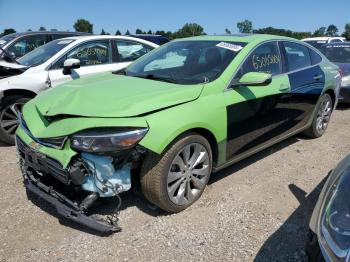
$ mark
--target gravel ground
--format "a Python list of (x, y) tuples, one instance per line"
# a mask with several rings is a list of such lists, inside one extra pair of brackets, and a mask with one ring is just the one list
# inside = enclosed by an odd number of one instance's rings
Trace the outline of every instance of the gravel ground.
[(59, 221), (51, 210), (38, 200), (34, 204), (27, 200), (20, 173), (17, 167), (14, 147), (0, 146), (0, 181), (1, 187), (0, 210), (0, 261), (166, 261), (225, 261), (307, 261), (304, 250), (309, 218), (327, 173), (350, 151), (350, 109), (343, 108), (334, 113), (329, 129), (322, 138), (314, 140), (298, 137), (291, 138), (212, 176), (210, 183), (200, 200), (187, 210), (178, 214), (168, 215), (150, 204), (140, 195), (131, 192), (123, 195), (123, 209), (120, 216), (123, 231), (108, 237), (96, 236), (80, 227), (65, 221)]

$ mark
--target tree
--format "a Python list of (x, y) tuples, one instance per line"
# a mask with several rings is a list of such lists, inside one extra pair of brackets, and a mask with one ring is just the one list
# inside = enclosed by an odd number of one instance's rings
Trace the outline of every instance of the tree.
[(82, 19), (78, 19), (73, 26), (76, 31), (77, 32), (81, 32), (92, 33), (93, 31), (93, 24), (91, 24), (88, 20)]
[(39, 31), (46, 31), (46, 28), (42, 26), (40, 26)]
[(4, 29), (3, 33), (0, 35), (2, 36), (14, 33), (16, 33), (16, 31), (12, 28), (6, 28), (8, 29)]
[(225, 31), (226, 34), (231, 34), (231, 31), (230, 30), (226, 28)]
[(247, 20), (242, 21), (237, 23), (237, 28), (238, 28), (240, 33), (252, 33), (253, 29), (252, 22), (246, 19)]
[(138, 28), (137, 30), (136, 28), (135, 34), (142, 34), (144, 32), (142, 30)]
[(343, 34), (341, 35), (344, 37), (349, 41), (350, 41), (350, 23), (347, 23), (345, 26), (345, 30)]
[(105, 33), (104, 29), (102, 29), (100, 34), (102, 35), (106, 35), (106, 31)]
[(311, 32), (294, 32), (290, 30), (274, 28), (272, 27), (269, 27), (265, 28), (257, 29), (253, 30), (253, 33), (262, 34), (268, 34), (284, 36), (290, 37), (298, 39), (301, 39), (309, 37), (312, 35)]
[(183, 27), (173, 34), (174, 37), (177, 38), (181, 38), (194, 36), (203, 35), (205, 34), (204, 31), (203, 27), (198, 24), (194, 23), (186, 23)]
[(27, 31), (32, 31), (32, 29), (28, 29)]
[(148, 34), (152, 34), (152, 31), (150, 30), (146, 33)]
[(329, 25), (326, 31), (326, 35), (331, 37), (336, 36), (337, 36), (338, 30), (338, 29), (334, 24), (330, 24), (332, 25)]
[(128, 29), (125, 34), (126, 35), (130, 35), (130, 33)]
[(321, 27), (317, 29), (317, 31), (316, 29), (312, 35), (314, 37), (320, 37), (325, 36), (326, 32), (326, 27)]
[(121, 33), (118, 29), (115, 34), (116, 35), (121, 35)]
[(49, 31), (59, 31), (56, 29), (52, 29)]

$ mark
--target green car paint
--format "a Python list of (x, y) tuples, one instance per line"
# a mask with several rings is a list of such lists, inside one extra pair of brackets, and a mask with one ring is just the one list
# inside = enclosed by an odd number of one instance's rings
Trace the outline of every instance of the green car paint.
[[(280, 40), (295, 41), (288, 38), (263, 35), (242, 37), (220, 36), (212, 37), (208, 36), (191, 38), (183, 41), (234, 41), (247, 43), (219, 78), (211, 82), (191, 85), (180, 85), (133, 77), (123, 76), (107, 73), (73, 81), (68, 84), (46, 91), (25, 105), (23, 112), (23, 116), (31, 133), (38, 138), (45, 138), (67, 136), (86, 129), (101, 127), (149, 127), (149, 131), (139, 144), (160, 155), (166, 147), (179, 135), (191, 129), (201, 129), (209, 131), (214, 137), (218, 147), (217, 166), (224, 164), (227, 160), (226, 146), (227, 134), (227, 106), (282, 93), (288, 93), (291, 88), (287, 73), (281, 74), (273, 77), (272, 83), (265, 87), (249, 87), (228, 88), (234, 74), (247, 56), (257, 45), (266, 41)], [(55, 149), (42, 146), (39, 151), (56, 159), (66, 168), (71, 158), (77, 153), (69, 147), (69, 140), (62, 150)], [(320, 63), (326, 79), (322, 93), (335, 88), (334, 79), (336, 68), (326, 62)], [(17, 135), (28, 144), (33, 140), (19, 127)], [(45, 118), (62, 114), (62, 119), (49, 123)], [(308, 120), (308, 126), (312, 118), (310, 116)]]
[[(25, 105), (23, 109), (23, 117), (32, 135), (37, 138), (52, 138), (70, 136), (82, 130), (105, 127), (149, 127), (148, 132), (138, 144), (155, 153), (160, 154), (180, 135), (190, 130), (208, 133), (214, 138), (215, 155), (214, 162), (215, 167), (222, 167), (234, 159), (238, 159), (261, 148), (281, 140), (310, 126), (318, 98), (325, 92), (330, 92), (336, 101), (337, 93), (337, 84), (336, 80), (337, 68), (331, 64), (320, 54), (323, 60), (310, 68), (318, 67), (317, 73), (324, 75), (324, 82), (317, 86), (317, 91), (307, 103), (311, 103), (307, 113), (301, 113), (300, 126), (290, 132), (281, 131), (276, 133), (276, 139), (262, 140), (264, 127), (258, 126), (260, 133), (248, 129), (256, 124), (258, 116), (242, 126), (246, 129), (246, 133), (242, 132), (234, 133), (241, 128), (238, 120), (242, 114), (245, 118), (257, 112), (249, 112), (250, 108), (254, 108), (266, 102), (267, 112), (272, 104), (262, 100), (268, 97), (275, 97), (288, 100), (294, 84), (298, 82), (299, 76), (293, 76), (294, 72), (284, 72), (274, 75), (271, 83), (265, 86), (243, 86), (231, 88), (232, 80), (245, 60), (259, 45), (273, 41), (287, 41), (301, 43), (289, 38), (263, 35), (254, 35), (250, 36), (205, 36), (173, 41), (175, 42), (188, 41), (196, 42), (207, 41), (245, 43), (243, 47), (218, 78), (212, 81), (200, 83), (182, 85), (155, 80), (107, 73), (76, 80), (69, 83), (42, 93)], [(68, 167), (71, 161), (79, 152), (72, 149), (69, 138), (62, 149), (56, 149), (41, 145), (36, 150), (55, 159), (61, 163), (64, 168)], [(275, 132), (289, 116), (283, 115), (286, 104), (281, 104), (281, 118), (275, 122), (271, 121), (271, 129), (265, 132)], [(16, 133), (28, 146), (35, 141), (20, 127)], [(166, 45), (142, 58), (135, 63), (140, 63), (156, 52), (168, 47)], [(298, 114), (298, 108), (290, 108), (293, 113)], [(252, 144), (244, 144), (251, 136)], [(242, 152), (235, 151), (239, 146)], [(274, 58), (265, 57), (266, 61)], [(300, 85), (299, 89), (306, 88)], [(238, 140), (241, 144), (235, 144)]]

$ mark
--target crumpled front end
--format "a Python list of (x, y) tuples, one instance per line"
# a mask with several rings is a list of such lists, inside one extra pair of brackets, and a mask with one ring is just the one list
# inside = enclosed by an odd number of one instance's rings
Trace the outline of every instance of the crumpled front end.
[[(35, 137), (21, 116), (21, 126), (17, 129), (16, 142), (20, 165), (24, 178), (24, 183), (27, 190), (55, 207), (59, 215), (88, 227), (103, 234), (115, 232), (120, 230), (117, 224), (117, 214), (121, 200), (118, 194), (131, 189), (131, 172), (137, 165), (146, 150), (140, 146), (136, 145), (125, 150), (103, 153), (84, 152), (71, 149), (71, 139), (72, 135), (69, 131), (69, 126), (65, 126), (65, 120), (61, 120), (62, 135), (58, 137), (49, 137), (50, 124), (36, 124), (35, 117), (31, 128), (35, 129), (35, 124), (40, 127), (35, 131), (43, 133), (48, 132), (45, 137)], [(90, 215), (91, 207), (99, 203), (102, 198), (108, 198), (115, 199), (115, 209), (102, 221)], [(79, 118), (80, 126), (83, 129), (89, 129), (90, 119)], [(145, 121), (135, 120), (135, 125), (146, 125)], [(46, 131), (42, 125), (47, 126)]]

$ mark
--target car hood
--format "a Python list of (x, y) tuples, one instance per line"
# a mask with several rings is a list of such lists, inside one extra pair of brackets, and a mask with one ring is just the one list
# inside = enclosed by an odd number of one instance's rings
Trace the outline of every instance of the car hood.
[(343, 76), (347, 76), (350, 75), (350, 63), (335, 63), (338, 67), (339, 65), (340, 70), (341, 68), (342, 74)]
[(3, 60), (0, 60), (0, 79), (16, 75), (18, 75), (24, 72), (28, 67), (26, 66), (21, 65), (13, 63), (10, 63)]
[(94, 76), (76, 80), (42, 93), (35, 99), (35, 105), (42, 115), (49, 117), (80, 116), (89, 117), (127, 117), (140, 116), (145, 114), (191, 101), (197, 99), (202, 91), (203, 85), (181, 85), (146, 79), (126, 76), (117, 75), (112, 73), (105, 73)]

